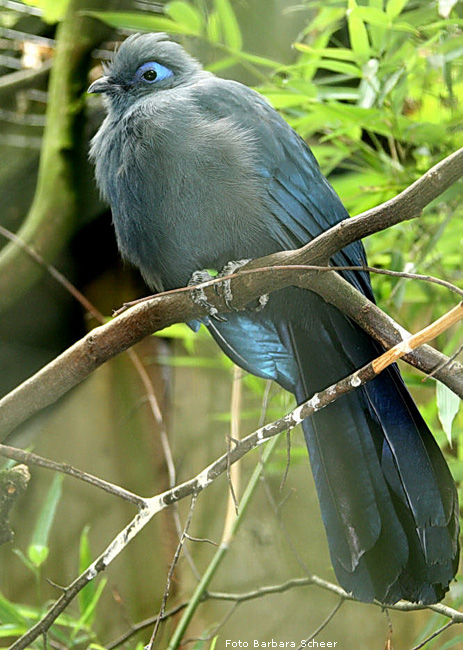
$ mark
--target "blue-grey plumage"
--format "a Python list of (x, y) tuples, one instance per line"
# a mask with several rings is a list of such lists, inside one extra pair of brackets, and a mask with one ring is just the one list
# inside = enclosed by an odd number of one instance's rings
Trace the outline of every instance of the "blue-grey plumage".
[[(348, 215), (305, 143), (258, 93), (236, 82), (220, 79), (207, 72), (183, 48), (160, 33), (130, 36), (121, 46), (105, 75), (88, 90), (105, 94), (108, 115), (92, 143), (91, 156), (95, 161), (98, 186), (111, 206), (118, 244), (122, 255), (138, 267), (149, 285), (159, 290), (185, 286), (193, 272), (205, 268), (221, 269), (229, 260), (259, 257), (273, 252), (299, 247)], [(458, 560), (458, 505), (453, 481), (440, 451), (401, 380), (395, 366), (364, 387), (341, 398), (303, 423), (334, 568), (341, 585), (360, 599), (390, 603), (402, 598), (425, 603), (440, 601), (454, 575)], [(209, 330), (223, 350), (245, 370), (276, 381), (295, 394), (299, 403), (380, 354), (381, 347), (346, 317), (310, 291), (290, 288), (272, 294), (265, 310), (228, 314), (225, 322), (210, 322)], [(366, 261), (362, 245), (356, 242), (333, 256), (333, 264), (355, 266)], [(345, 277), (369, 298), (373, 297), (366, 273), (344, 272)]]

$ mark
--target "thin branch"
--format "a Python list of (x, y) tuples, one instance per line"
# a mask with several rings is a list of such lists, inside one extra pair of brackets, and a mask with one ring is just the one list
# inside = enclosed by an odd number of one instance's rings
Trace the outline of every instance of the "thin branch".
[[(133, 349), (129, 348), (127, 351), (130, 359), (136, 370), (141, 380), (148, 398), (148, 402), (152, 416), (157, 425), (168, 473), (169, 481), (169, 487), (172, 488), (176, 485), (176, 471), (172, 452), (164, 421), (163, 415), (150, 378), (139, 356)], [(177, 505), (174, 503), (172, 512), (174, 523), (179, 541), (182, 538), (183, 532)], [(185, 547), (184, 552), (191, 569), (196, 578), (199, 580), (199, 572), (187, 547)]]
[(196, 502), (196, 494), (193, 493), (191, 501), (190, 508), (183, 532), (178, 544), (168, 573), (165, 590), (164, 592), (160, 609), (150, 640), (145, 650), (153, 650), (154, 644), (159, 628), (161, 622), (164, 616), (166, 608), (167, 600), (169, 596), (173, 575), (179, 559), (191, 522)]
[[(456, 294), (463, 297), (463, 290), (452, 283), (433, 276), (425, 275), (402, 271), (397, 271), (365, 265), (332, 265), (326, 266), (302, 263), (298, 264), (289, 263), (284, 265), (274, 264), (266, 266), (256, 263), (269, 258), (260, 258), (251, 262), (237, 271), (226, 275), (214, 277), (194, 287), (204, 289), (212, 287), (218, 287), (231, 280), (265, 272), (311, 271), (316, 273), (350, 271), (360, 271), (391, 276), (400, 278), (424, 281), (442, 286)], [(192, 286), (188, 286), (161, 293), (146, 296), (123, 304), (113, 315), (118, 316), (130, 308), (151, 300), (156, 297), (189, 291)], [(288, 252), (291, 256), (296, 251), (286, 251), (285, 256)]]
[(182, 646), (185, 646), (194, 642), (202, 642), (202, 644), (213, 639), (217, 635), (221, 628), (225, 625), (235, 612), (239, 605), (238, 603), (233, 603), (232, 605), (222, 618), (214, 627), (211, 631), (198, 637), (191, 637), (186, 639), (182, 641)]
[(303, 648), (309, 647), (310, 642), (326, 627), (336, 614), (339, 610), (345, 601), (345, 600), (342, 596), (338, 602), (332, 610), (324, 620), (310, 636), (305, 639), (297, 649), (297, 650), (301, 650)]
[(188, 534), (185, 534), (186, 539), (193, 542), (200, 543), (207, 543), (212, 545), (216, 547), (220, 546), (219, 545), (218, 543), (210, 539), (206, 538), (200, 538), (192, 536)]
[(33, 465), (37, 466), (69, 475), (77, 479), (88, 483), (96, 487), (133, 504), (138, 507), (144, 507), (145, 501), (143, 498), (119, 486), (77, 469), (67, 464), (56, 462), (45, 458), (31, 452), (27, 452), (13, 447), (0, 444), (0, 456), (8, 458), (27, 465)]
[[(227, 437), (227, 452), (230, 452), (232, 443), (235, 444), (240, 438), (241, 405), (242, 401), (242, 381), (243, 371), (237, 366), (233, 364), (233, 373), (230, 412), (231, 416), (230, 433)], [(237, 494), (239, 493), (240, 475), (240, 467), (238, 463), (232, 466), (227, 466), (227, 478), (229, 486), (229, 492), (226, 511), (225, 520), (222, 536), (221, 543), (227, 543), (230, 530), (233, 519), (238, 513), (238, 503)]]
[(434, 371), (430, 372), (426, 378), (431, 378), (435, 376), (439, 371), (448, 366), (462, 353), (463, 349), (463, 344), (461, 344), (449, 357), (449, 358), (442, 362)]
[[(105, 646), (106, 650), (113, 650), (123, 644), (137, 633), (155, 625), (159, 617), (156, 615), (140, 622), (132, 626), (129, 630), (119, 637)], [(165, 612), (160, 622), (162, 622), (184, 610), (188, 603), (184, 602)]]
[(451, 620), (448, 622), (433, 633), (417, 645), (412, 648), (412, 650), (419, 650), (429, 643), (430, 641), (434, 639), (456, 623), (456, 620)]
[[(176, 650), (181, 642), (192, 618), (200, 604), (206, 596), (208, 588), (218, 569), (228, 553), (229, 544), (220, 544), (204, 572), (189, 601), (188, 605), (177, 626), (169, 642), (168, 650)], [(279, 439), (275, 436), (265, 448), (261, 455), (259, 464), (255, 467), (250, 479), (243, 493), (238, 514), (233, 521), (229, 536), (229, 541), (236, 535), (243, 520), (251, 499), (259, 484), (261, 475), (266, 463), (271, 456)]]
[[(315, 575), (307, 575), (309, 576), (289, 580), (283, 584), (265, 586), (252, 591), (239, 593), (217, 592), (208, 592), (207, 597), (214, 600), (231, 601), (240, 603), (278, 593), (282, 593), (286, 591), (294, 588), (310, 586), (315, 586), (334, 594), (345, 600), (358, 602), (353, 596), (345, 591), (337, 585)], [(433, 611), (451, 620), (455, 623), (463, 623), (463, 613), (446, 605), (440, 603), (433, 605), (422, 605), (413, 603), (406, 601), (399, 601), (393, 605), (387, 605), (387, 608), (403, 612), (427, 610)], [(374, 601), (371, 603), (384, 610), (384, 604), (378, 601)]]

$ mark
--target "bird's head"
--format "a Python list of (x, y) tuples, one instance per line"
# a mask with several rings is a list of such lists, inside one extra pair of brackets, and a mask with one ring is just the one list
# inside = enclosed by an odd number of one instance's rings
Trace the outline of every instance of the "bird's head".
[(180, 85), (191, 83), (200, 75), (205, 74), (200, 64), (192, 57), (178, 44), (170, 40), (166, 34), (160, 33), (134, 34), (126, 39), (115, 53), (113, 60), (105, 69), (105, 75), (91, 84), (87, 92), (104, 94), (108, 98), (110, 105), (131, 104), (138, 98)]

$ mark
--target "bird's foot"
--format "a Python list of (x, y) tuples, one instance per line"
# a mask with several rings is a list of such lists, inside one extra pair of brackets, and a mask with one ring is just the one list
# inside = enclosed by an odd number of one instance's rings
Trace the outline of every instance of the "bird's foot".
[(211, 317), (218, 321), (222, 322), (227, 321), (225, 317), (219, 314), (217, 308), (212, 305), (207, 299), (204, 287), (195, 285), (200, 285), (214, 279), (214, 276), (210, 274), (208, 270), (198, 270), (193, 273), (188, 283), (188, 287), (195, 287), (191, 293), (191, 298), (194, 303), (202, 307), (208, 314)]
[[(252, 260), (248, 259), (244, 259), (242, 260), (228, 262), (223, 268), (217, 277), (224, 277), (233, 274)], [(232, 305), (233, 297), (230, 280), (225, 280), (221, 285), (220, 292), (225, 302), (229, 308), (238, 311), (240, 311)], [(253, 307), (253, 311), (259, 312), (265, 307), (269, 299), (269, 294), (264, 294), (258, 298), (256, 307)]]

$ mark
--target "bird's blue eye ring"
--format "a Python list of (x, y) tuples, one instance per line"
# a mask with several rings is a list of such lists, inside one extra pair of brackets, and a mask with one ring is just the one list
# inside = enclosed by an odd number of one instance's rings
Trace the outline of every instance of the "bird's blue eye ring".
[(135, 76), (142, 81), (147, 83), (151, 83), (158, 82), (173, 76), (173, 72), (168, 68), (157, 62), (146, 62), (138, 68)]

